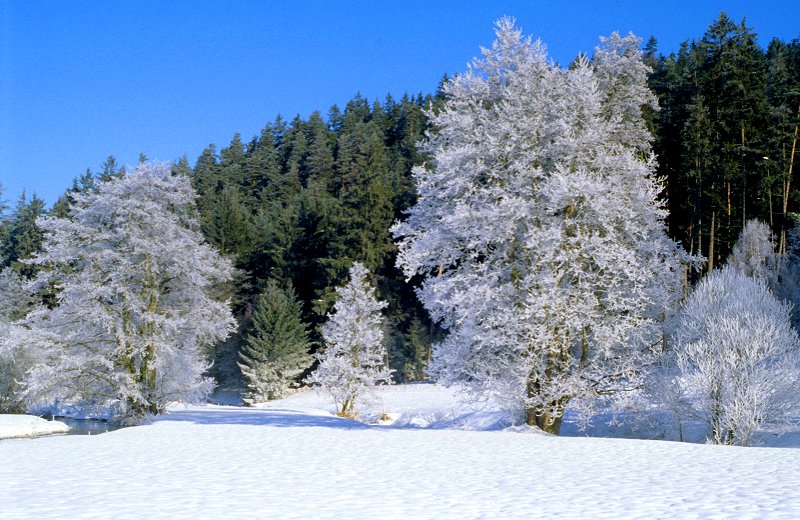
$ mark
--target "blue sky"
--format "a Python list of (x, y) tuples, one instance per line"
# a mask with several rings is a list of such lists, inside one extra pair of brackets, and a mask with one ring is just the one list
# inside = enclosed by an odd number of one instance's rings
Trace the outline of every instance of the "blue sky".
[(600, 35), (632, 31), (644, 38), (655, 35), (664, 54), (676, 49), (682, 40), (698, 38), (723, 9), (738, 23), (745, 15), (765, 45), (772, 36), (788, 40), (800, 37), (800, 0), (742, 1), (538, 1), (375, 1), (371, 2), (254, 0), (137, 2), (108, 0), (56, 1), (0, 0), (0, 181), (5, 188), (4, 198), (13, 203), (24, 189), (52, 204), (88, 166), (96, 171), (107, 156), (114, 155), (121, 164), (136, 164), (140, 151), (152, 159), (172, 161), (186, 154), (192, 164), (206, 145), (226, 146), (237, 131), (248, 140), (279, 113), (289, 118), (319, 110), (325, 114), (333, 103), (343, 105), (358, 91), (370, 100), (434, 90), (443, 73), (460, 73), (483, 46), (491, 44), (493, 21), (504, 15), (515, 16), (525, 32), (543, 39), (555, 60), (566, 64), (580, 51), (590, 52)]

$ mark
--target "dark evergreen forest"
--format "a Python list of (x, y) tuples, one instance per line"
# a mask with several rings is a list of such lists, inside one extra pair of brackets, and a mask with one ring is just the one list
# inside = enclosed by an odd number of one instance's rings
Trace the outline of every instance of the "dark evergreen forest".
[[(216, 350), (212, 372), (222, 384), (238, 385), (241, 379), (237, 362), (246, 337), (253, 328), (253, 308), (261, 292), (276, 284), (297, 294), (312, 341), (319, 345), (318, 327), (333, 304), (334, 288), (344, 282), (352, 262), (361, 261), (374, 275), (380, 298), (387, 301), (389, 363), (399, 381), (423, 380), (431, 343), (440, 334), (416, 300), (413, 280), (407, 282), (395, 267), (396, 247), (388, 229), (416, 199), (411, 174), (412, 167), (425, 161), (415, 146), (428, 128), (427, 113), (445, 100), (440, 92), (371, 102), (358, 94), (341, 109), (334, 105), (325, 116), (317, 111), (307, 118), (276, 119), (248, 141), (237, 134), (223, 149), (210, 144), (192, 165), (186, 156), (174, 165), (175, 171), (190, 176), (198, 193), (198, 218), (206, 239), (233, 260), (240, 273), (230, 292), (240, 331)], [(794, 215), (800, 208), (800, 188), (797, 183), (797, 143), (800, 120), (800, 41), (771, 40), (765, 49), (757, 44), (755, 30), (722, 14), (699, 40), (685, 41), (677, 52), (661, 55), (654, 37), (644, 47), (645, 59), (653, 68), (649, 84), (658, 97), (661, 109), (649, 115), (659, 176), (664, 180), (663, 196), (670, 212), (669, 233), (691, 252), (706, 257), (705, 273), (722, 264), (747, 219), (757, 218), (769, 224), (775, 234), (775, 251), (785, 251), (787, 230), (794, 226)], [(30, 278), (32, 267), (19, 262), (38, 251), (42, 238), (35, 219), (46, 213), (44, 200), (23, 195), (7, 213), (0, 228), (0, 261)], [(95, 189), (96, 183), (125, 173), (111, 156), (97, 172), (86, 171), (49, 212), (64, 216), (71, 193)]]

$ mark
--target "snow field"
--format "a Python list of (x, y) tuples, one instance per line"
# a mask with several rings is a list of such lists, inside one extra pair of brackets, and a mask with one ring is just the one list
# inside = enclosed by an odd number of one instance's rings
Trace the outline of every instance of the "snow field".
[(397, 426), (374, 426), (336, 417), (328, 413), (325, 397), (310, 391), (257, 408), (214, 406), (178, 408), (149, 425), (97, 435), (0, 441), (0, 518), (383, 518), (387, 519), (550, 518), (796, 518), (800, 507), (800, 449), (719, 447), (658, 441), (565, 437), (510, 431), (471, 431), (491, 414), (462, 408), (459, 429), (442, 428), (441, 423), (429, 422), (430, 428), (413, 427), (434, 418), (433, 410), (440, 409), (438, 419), (453, 424), (459, 408), (453, 404), (451, 393), (431, 384), (380, 388), (388, 412), (403, 402), (415, 406), (399, 411)]

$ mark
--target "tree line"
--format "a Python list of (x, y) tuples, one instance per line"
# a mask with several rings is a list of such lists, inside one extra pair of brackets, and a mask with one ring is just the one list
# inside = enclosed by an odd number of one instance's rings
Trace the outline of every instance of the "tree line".
[(650, 115), (659, 175), (665, 179), (665, 199), (668, 203), (670, 235), (679, 240), (693, 253), (702, 255), (708, 259), (705, 270), (710, 272), (724, 261), (748, 219), (756, 218), (769, 224), (778, 238), (777, 251), (786, 252), (787, 232), (793, 225), (790, 217), (800, 202), (796, 179), (798, 124), (800, 120), (800, 40), (786, 42), (773, 38), (764, 50), (757, 44), (755, 31), (743, 21), (736, 23), (723, 12), (699, 40), (685, 41), (677, 52), (657, 56), (657, 42), (652, 38), (644, 48), (645, 60), (653, 69), (648, 84), (658, 97), (660, 110)]

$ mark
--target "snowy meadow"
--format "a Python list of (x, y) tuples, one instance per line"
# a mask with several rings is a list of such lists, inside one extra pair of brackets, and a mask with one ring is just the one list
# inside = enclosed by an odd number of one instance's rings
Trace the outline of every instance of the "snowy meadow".
[(676, 442), (572, 437), (566, 424), (561, 438), (526, 428), (506, 428), (507, 416), (492, 407), (461, 404), (451, 390), (428, 384), (381, 387), (374, 410), (387, 411), (393, 418), (394, 424), (369, 424), (335, 416), (329, 398), (310, 391), (252, 408), (218, 405), (175, 407), (152, 423), (95, 436), (70, 436), (0, 441), (0, 518), (454, 518), (795, 518), (800, 508), (800, 450), (701, 445)]

